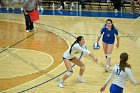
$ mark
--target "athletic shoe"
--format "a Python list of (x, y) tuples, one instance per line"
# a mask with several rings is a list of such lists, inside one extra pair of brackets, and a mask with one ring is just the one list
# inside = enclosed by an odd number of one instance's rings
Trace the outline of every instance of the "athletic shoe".
[(28, 30), (26, 30), (26, 32), (31, 32)]
[(80, 75), (77, 79), (78, 82), (81, 83), (85, 83), (88, 82), (83, 79), (82, 78)]
[(58, 87), (60, 88), (64, 88), (64, 83), (61, 79), (59, 82), (58, 80)]

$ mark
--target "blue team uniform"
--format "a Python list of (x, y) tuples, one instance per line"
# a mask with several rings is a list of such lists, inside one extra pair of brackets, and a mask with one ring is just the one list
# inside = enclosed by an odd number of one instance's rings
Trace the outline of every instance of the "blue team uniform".
[(103, 35), (102, 41), (108, 44), (114, 44), (115, 39), (115, 35), (118, 35), (118, 30), (115, 28), (111, 29), (113, 30), (109, 30), (106, 28), (106, 24), (105, 27), (104, 25), (100, 33), (100, 34), (104, 34)]

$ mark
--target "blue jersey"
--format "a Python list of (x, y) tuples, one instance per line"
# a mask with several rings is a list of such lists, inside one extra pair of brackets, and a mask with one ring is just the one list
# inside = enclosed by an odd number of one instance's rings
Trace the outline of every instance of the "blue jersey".
[(104, 34), (103, 35), (102, 41), (108, 44), (114, 44), (115, 39), (115, 35), (118, 35), (118, 30), (115, 28), (114, 28), (110, 30), (109, 31), (107, 27), (106, 29), (106, 25), (104, 26), (103, 27), (100, 33), (100, 34)]

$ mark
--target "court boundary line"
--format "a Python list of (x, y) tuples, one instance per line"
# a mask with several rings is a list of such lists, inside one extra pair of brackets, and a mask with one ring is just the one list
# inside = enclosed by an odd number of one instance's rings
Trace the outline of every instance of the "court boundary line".
[[(5, 90), (1, 92), (5, 92), (19, 87), (29, 83), (35, 80), (43, 77), (48, 74), (52, 72), (58, 68), (65, 63), (63, 63), (62, 61), (62, 63), (52, 70), (45, 74), (41, 76), (30, 81), (20, 85), (6, 90)], [(64, 39), (61, 35), (60, 37), (66, 41), (70, 48), (69, 42), (68, 44), (68, 40), (67, 42), (66, 39)], [(46, 31), (48, 31), (47, 29)], [(52, 33), (54, 33), (53, 31)], [(44, 30), (44, 29), (43, 28), (43, 30)], [(58, 33), (58, 35), (59, 35), (59, 34)]]
[[(4, 59), (4, 58), (9, 56), (11, 54), (6, 54), (4, 57), (0, 58), (0, 61)], [(19, 50), (17, 49), (11, 52), (14, 53)]]
[[(41, 71), (46, 69), (51, 66), (54, 62), (54, 61), (53, 57), (46, 53), (41, 51), (33, 50), (31, 48), (31, 52), (32, 51), (36, 51), (44, 54), (48, 56), (51, 60), (51, 62), (47, 67), (43, 68), (44, 69), (39, 68)], [(19, 75), (15, 76), (7, 77), (2, 78), (2, 79), (11, 78), (22, 76), (32, 74), (39, 72), (39, 71), (35, 69), (37, 71), (35, 71), (31, 73)], [(30, 49), (26, 49), (18, 48), (19, 49), (13, 48), (14, 49), (18, 50), (19, 52), (20, 49), (23, 50), (30, 50)], [(7, 54), (10, 55), (12, 54)], [(12, 51), (11, 53), (13, 53)], [(15, 53), (15, 52), (14, 51), (14, 53)], [(1, 60), (0, 59), (0, 61), (1, 61)], [(32, 67), (31, 66), (31, 68), (32, 68)], [(34, 69), (34, 68), (33, 67), (33, 69)]]
[(38, 33), (39, 32), (35, 32), (30, 35), (22, 39), (11, 45), (5, 49), (1, 51), (0, 52), (1, 53), (2, 53), (7, 50), (9, 49), (7, 48), (11, 48), (16, 45), (27, 39), (32, 36)]

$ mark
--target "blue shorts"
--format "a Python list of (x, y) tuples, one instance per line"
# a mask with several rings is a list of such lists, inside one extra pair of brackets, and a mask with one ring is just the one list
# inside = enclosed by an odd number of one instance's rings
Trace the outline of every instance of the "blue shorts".
[(114, 84), (112, 84), (110, 88), (110, 93), (123, 93), (123, 88), (120, 87)]
[(114, 44), (114, 41), (113, 41), (101, 40), (105, 43), (110, 44)]

